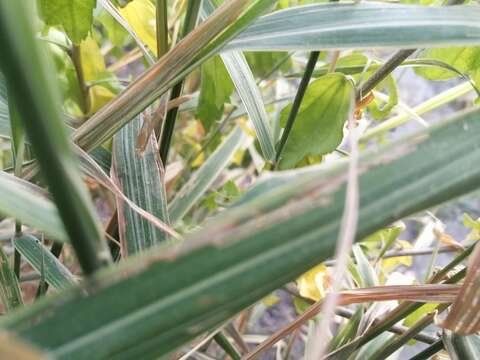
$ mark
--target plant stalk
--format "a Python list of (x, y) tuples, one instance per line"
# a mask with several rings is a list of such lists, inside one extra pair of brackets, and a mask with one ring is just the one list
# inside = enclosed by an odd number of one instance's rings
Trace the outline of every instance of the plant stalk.
[[(178, 107), (168, 110), (165, 120), (160, 139), (160, 156), (163, 163), (166, 167), (171, 142), (178, 112)], [(183, 38), (194, 29), (197, 23), (201, 4), (203, 2), (196, 0), (188, 0), (188, 4), (187, 8), (181, 37)], [(184, 80), (182, 80), (173, 87), (170, 96), (170, 101), (175, 99), (181, 96)]]

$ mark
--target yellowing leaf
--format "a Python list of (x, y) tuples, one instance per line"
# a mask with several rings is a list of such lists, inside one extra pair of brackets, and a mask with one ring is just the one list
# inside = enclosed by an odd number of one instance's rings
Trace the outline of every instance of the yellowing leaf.
[[(279, 165), (281, 169), (292, 168), (307, 156), (323, 155), (333, 151), (341, 142), (343, 138), (343, 128), (351, 110), (353, 111), (354, 93), (354, 87), (352, 83), (345, 75), (338, 73), (333, 73), (321, 77), (309, 85), (291, 132), (286, 143)], [(291, 103), (282, 110), (280, 118), (281, 125), (285, 126), (292, 107)]]
[(476, 241), (480, 239), (480, 219), (474, 220), (467, 214), (465, 212), (463, 220), (464, 226), (465, 226), (472, 229), (467, 238), (469, 240)]
[(88, 95), (89, 95), (90, 113), (95, 113), (104, 106), (116, 96), (111, 90), (103, 86), (97, 85), (90, 88)]
[(87, 83), (92, 81), (97, 80), (104, 74), (106, 70), (105, 61), (100, 51), (100, 49), (96, 41), (90, 36), (83, 40), (80, 44), (80, 57), (84, 80)]
[[(384, 271), (388, 273), (396, 268), (401, 265), (407, 266), (408, 267), (412, 265), (412, 257), (410, 256), (402, 256), (398, 257), (394, 257), (382, 259), (381, 264), (383, 272)], [(397, 242), (403, 250), (411, 249), (412, 245), (407, 241), (403, 240), (397, 240)]]
[(320, 264), (310, 270), (302, 275), (297, 279), (297, 284), (300, 295), (307, 298), (317, 301), (325, 296), (330, 285), (329, 274), (328, 276), (327, 268), (324, 264)]
[(123, 8), (119, 8), (118, 10), (122, 16), (128, 23), (140, 39), (149, 49), (153, 53), (157, 56), (156, 35), (156, 12), (155, 7), (150, 0), (133, 0), (129, 4)]

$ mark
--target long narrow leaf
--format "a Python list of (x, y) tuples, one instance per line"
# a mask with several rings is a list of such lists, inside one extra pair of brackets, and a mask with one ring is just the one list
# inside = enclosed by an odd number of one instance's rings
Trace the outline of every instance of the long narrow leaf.
[(317, 4), (290, 8), (262, 17), (227, 45), (224, 50), (262, 51), (275, 50), (291, 51), (296, 50), (314, 50), (333, 49), (410, 48), (475, 45), (480, 43), (480, 26), (477, 20), (480, 15), (480, 6), (432, 7), (365, 2), (357, 4)]
[[(77, 296), (89, 288), (64, 293), (41, 302), (26, 311), (4, 319), (0, 325), (61, 359), (80, 359), (94, 352), (98, 358), (114, 359), (142, 357), (151, 358), (169, 353), (180, 345), (229, 318), (244, 308), (333, 254), (343, 208), (345, 189), (345, 170), (324, 173), (322, 177), (296, 179), (278, 191), (226, 212), (202, 230), (171, 250), (162, 249), (131, 259), (121, 267), (106, 271), (98, 279), (98, 284), (89, 296)], [(475, 111), (392, 145), (365, 154), (361, 160), (359, 226), (357, 240), (399, 219), (477, 189), (480, 179), (480, 147), (480, 111)], [(65, 329), (54, 325), (67, 320), (77, 326)], [(53, 305), (56, 312), (49, 311)]]
[(44, 273), (45, 281), (54, 288), (59, 290), (68, 288), (69, 287), (76, 283), (76, 281), (72, 273), (46, 248), (34, 237), (30, 235), (25, 235), (14, 240), (14, 246), (25, 258), (36, 271)]
[[(136, 153), (137, 136), (142, 127), (143, 117), (139, 116), (124, 127), (114, 138), (114, 164), (113, 171), (124, 194), (139, 206), (168, 225), (169, 221), (167, 209), (167, 202), (164, 179), (164, 170), (156, 140), (153, 135), (149, 138), (148, 144), (143, 154)], [(157, 228), (130, 208), (125, 206), (122, 198), (117, 200), (121, 243), (127, 255), (131, 255), (151, 247), (167, 238), (166, 233)]]

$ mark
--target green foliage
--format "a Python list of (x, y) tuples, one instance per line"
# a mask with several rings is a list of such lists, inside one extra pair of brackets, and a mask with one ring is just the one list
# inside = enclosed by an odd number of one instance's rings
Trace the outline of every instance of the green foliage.
[[(314, 317), (333, 286), (340, 286), (342, 306), (328, 341), (328, 359), (379, 360), (416, 341), (432, 344), (420, 357), (438, 352), (443, 344), (452, 359), (478, 358), (478, 338), (449, 333), (421, 333), (434, 319), (432, 310), (445, 310), (459, 290), (455, 284), (467, 273), (461, 262), (473, 269), (476, 254), (466, 261), (480, 235), (480, 222), (473, 206), (462, 218), (469, 231), (462, 252), (442, 268), (436, 254), (456, 251), (460, 240), (427, 223), (423, 236), (438, 237), (440, 247), (422, 248), (408, 241), (412, 224), (427, 222), (424, 211), (477, 189), (480, 179), (480, 112), (476, 109), (430, 127), (420, 116), (472, 92), (472, 82), (480, 82), (478, 4), (445, 8), (428, 0), (402, 0), (402, 4), (380, 3), (332, 3), (322, 0), (189, 0), (185, 1), (149, 0), (37, 0), (40, 19), (31, 17), (23, 1), (0, 2), (0, 72), (0, 123), (0, 295), (6, 314), (0, 322), (1, 332), (37, 348), (53, 359), (150, 359), (186, 355), (197, 343), (195, 339), (211, 339), (219, 345), (192, 349), (191, 358), (221, 358), (225, 354), (235, 359), (258, 357), (263, 345), (248, 348), (243, 338), (266, 309), (284, 299), (284, 289), (292, 296), (299, 318), (280, 332), (283, 343), (277, 349), (286, 360), (298, 342), (305, 342), (308, 352), (315, 330), (304, 336), (301, 326)], [(462, 77), (464, 81), (412, 108), (403, 91), (417, 91), (401, 80), (404, 68), (413, 66), (420, 81)], [(346, 229), (343, 218), (356, 216), (358, 221), (355, 240), (341, 284), (333, 284), (333, 254)], [(411, 278), (413, 259), (421, 254), (435, 275), (428, 280)], [(390, 131), (413, 119), (428, 128), (406, 138)], [(360, 146), (352, 148), (347, 140), (349, 116), (359, 132)], [(345, 201), (346, 196), (359, 199), (359, 206)], [(391, 55), (375, 49), (400, 49)], [(247, 329), (236, 329), (234, 324), (247, 324)], [(475, 304), (478, 299), (460, 299)]]
[[(353, 109), (354, 88), (352, 82), (343, 74), (336, 73), (327, 75), (316, 80), (309, 85), (291, 133), (286, 143), (279, 165), (281, 169), (293, 168), (303, 159), (308, 156), (321, 155), (331, 152), (340, 144), (343, 138), (343, 129), (349, 115)], [(285, 126), (292, 105), (290, 104), (283, 109), (280, 116), (280, 125)]]
[(48, 26), (61, 26), (69, 37), (72, 42), (79, 44), (87, 35), (91, 30), (93, 19), (93, 11), (96, 5), (96, 0), (38, 0), (38, 5), (43, 19)]
[(234, 89), (234, 86), (220, 56), (216, 56), (202, 64), (201, 70), (201, 85), (198, 112), (198, 116), (204, 126), (208, 131), (214, 122), (220, 119), (223, 113), (225, 103), (227, 103)]
[[(422, 52), (422, 56), (428, 59), (440, 60), (450, 65), (459, 71), (470, 76), (477, 85), (480, 85), (480, 48), (476, 47), (461, 47), (457, 48), (451, 48), (429, 49)], [(457, 75), (450, 71), (438, 68), (417, 68), (416, 73), (430, 80), (446, 80), (454, 77)]]

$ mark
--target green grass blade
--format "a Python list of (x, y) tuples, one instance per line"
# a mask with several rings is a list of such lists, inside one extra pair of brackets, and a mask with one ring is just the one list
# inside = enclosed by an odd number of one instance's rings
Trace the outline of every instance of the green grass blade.
[(12, 268), (9, 263), (8, 258), (0, 247), (0, 296), (6, 311), (9, 312), (15, 308), (23, 304), (23, 301), (17, 277), (12, 270)]
[(0, 213), (6, 216), (9, 216), (19, 220), (28, 225), (44, 232), (55, 240), (64, 242), (68, 241), (68, 237), (55, 205), (48, 199), (42, 190), (34, 185), (4, 172), (0, 172)]
[(14, 247), (21, 253), (34, 269), (40, 273), (43, 270), (46, 282), (53, 287), (58, 290), (66, 289), (76, 283), (76, 281), (72, 273), (46, 248), (34, 237), (30, 235), (25, 235), (14, 240)]
[(185, 215), (205, 193), (219, 175), (229, 164), (234, 154), (246, 137), (243, 131), (240, 127), (236, 127), (224, 141), (179, 191), (171, 203), (169, 209), (171, 221), (174, 224), (181, 220)]
[(90, 200), (77, 168), (77, 163), (67, 137), (66, 129), (62, 121), (61, 104), (58, 89), (54, 83), (55, 76), (44, 51), (34, 36), (33, 23), (29, 8), (24, 2), (0, 2), (0, 44), (3, 50), (0, 59), (0, 67), (6, 77), (9, 91), (13, 95), (26, 131), (45, 178), (58, 208), (60, 215), (80, 263), (85, 273), (89, 274), (108, 263), (110, 255), (105, 243)]
[(257, 21), (228, 44), (224, 50), (260, 51), (270, 51), (277, 50), (286, 51), (301, 50), (310, 51), (314, 50), (335, 49), (412, 48), (458, 46), (467, 45), (478, 45), (480, 41), (480, 26), (477, 20), (480, 15), (480, 6), (430, 7), (381, 3), (337, 4), (319, 4), (289, 8), (263, 17)]
[[(182, 344), (220, 323), (333, 254), (344, 203), (346, 171), (341, 169), (318, 176), (296, 179), (278, 190), (226, 212), (182, 244), (170, 250), (162, 248), (129, 260), (123, 266), (100, 273), (97, 281), (104, 285), (87, 296), (79, 296), (83, 289), (73, 290), (48, 299), (3, 320), (0, 325), (41, 348), (48, 348), (53, 356), (63, 359), (80, 359), (94, 352), (98, 358), (133, 358), (141, 356), (149, 358), (167, 354)], [(399, 219), (477, 189), (480, 179), (480, 169), (477, 165), (480, 160), (480, 110), (466, 114), (402, 141), (365, 154), (361, 160), (359, 228), (356, 239), (360, 239)], [(77, 325), (73, 328), (58, 327), (54, 325), (68, 321)], [(57, 311), (50, 312), (53, 305)], [(129, 270), (130, 277), (124, 277)]]
[[(155, 137), (151, 136), (144, 153), (139, 155), (136, 151), (137, 138), (142, 125), (143, 117), (139, 116), (119, 131), (114, 137), (113, 151), (114, 155), (114, 172), (120, 188), (126, 196), (139, 206), (169, 225), (164, 177), (164, 171)], [(122, 199), (117, 199), (119, 221), (120, 238), (128, 256), (147, 249), (158, 243), (167, 239), (167, 234), (159, 229), (131, 209)]]

